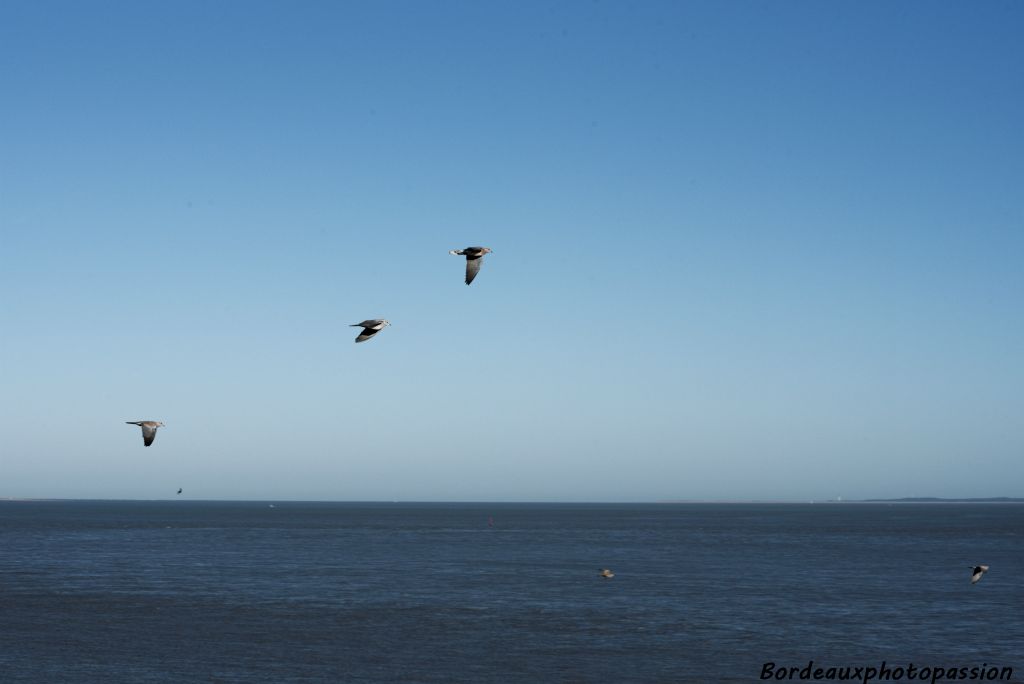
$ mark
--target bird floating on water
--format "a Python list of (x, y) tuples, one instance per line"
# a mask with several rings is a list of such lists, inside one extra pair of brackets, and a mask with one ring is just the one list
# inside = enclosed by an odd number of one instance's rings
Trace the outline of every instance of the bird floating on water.
[(972, 569), (971, 585), (976, 584), (989, 569), (989, 565), (976, 565)]
[(600, 576), (605, 579), (612, 579), (615, 575), (611, 570), (606, 568), (600, 570)]
[(144, 446), (149, 447), (155, 439), (157, 428), (165, 426), (163, 422), (155, 421), (126, 421), (126, 424), (133, 424), (141, 427), (144, 441)]
[(492, 252), (491, 248), (483, 247), (469, 247), (459, 250), (450, 250), (449, 254), (456, 255), (464, 255), (466, 258), (466, 271), (465, 282), (468, 286), (474, 280), (478, 273), (482, 264), (482, 258), (484, 255)]
[(378, 333), (385, 327), (391, 325), (390, 322), (384, 319), (369, 319), (357, 324), (353, 324), (349, 327), (362, 327), (363, 331), (355, 339), (355, 343), (360, 343), (370, 339)]

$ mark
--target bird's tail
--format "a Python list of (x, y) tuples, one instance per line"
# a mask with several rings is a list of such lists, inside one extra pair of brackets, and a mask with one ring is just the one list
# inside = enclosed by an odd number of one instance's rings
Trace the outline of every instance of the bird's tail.
[(449, 254), (454, 255), (464, 255), (464, 250), (451, 250), (450, 249)]

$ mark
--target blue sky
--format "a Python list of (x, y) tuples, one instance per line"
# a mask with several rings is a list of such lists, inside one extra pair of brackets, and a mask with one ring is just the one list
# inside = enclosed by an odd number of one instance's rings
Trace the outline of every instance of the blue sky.
[[(14, 2), (0, 7), (0, 496), (161, 498), (178, 488), (197, 498), (637, 501), (675, 499), (808, 499), (904, 496), (1023, 496), (1024, 278), (1024, 5), (1014, 2), (550, 2)], [(462, 284), (463, 262), (446, 251), (470, 245), (494, 248), (472, 287)], [(349, 323), (384, 316), (394, 325), (358, 347)], [(125, 420), (165, 421), (151, 449)]]

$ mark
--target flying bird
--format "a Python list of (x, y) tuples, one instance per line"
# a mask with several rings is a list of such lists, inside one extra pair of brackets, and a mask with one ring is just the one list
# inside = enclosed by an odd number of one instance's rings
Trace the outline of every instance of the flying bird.
[(360, 343), (370, 339), (387, 326), (391, 325), (389, 321), (382, 319), (366, 320), (358, 324), (353, 324), (349, 327), (362, 327), (363, 331), (355, 339), (355, 343)]
[(466, 258), (466, 271), (465, 282), (468, 286), (475, 279), (480, 269), (483, 255), (493, 252), (490, 248), (484, 247), (468, 247), (461, 250), (450, 250), (449, 254), (456, 255), (464, 255)]
[(989, 566), (985, 565), (978, 565), (973, 567), (972, 571), (971, 584), (976, 584), (989, 569)]
[(178, 496), (179, 495), (182, 494), (182, 488), (179, 488), (177, 491)]
[(126, 421), (126, 424), (133, 424), (141, 427), (145, 446), (148, 447), (152, 444), (155, 438), (157, 429), (164, 426), (164, 422), (154, 421)]
[(613, 572), (609, 569), (602, 569), (599, 574), (602, 578), (606, 579), (610, 579), (615, 576)]

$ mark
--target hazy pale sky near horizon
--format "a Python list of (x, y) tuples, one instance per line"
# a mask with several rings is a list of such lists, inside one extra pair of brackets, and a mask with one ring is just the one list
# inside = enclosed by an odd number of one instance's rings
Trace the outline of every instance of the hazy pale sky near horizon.
[[(161, 498), (182, 487), (190, 497), (359, 500), (535, 500), (787, 499), (1024, 495), (1024, 267), (1024, 4), (1017, 2), (47, 2), (8, 0), (0, 10), (0, 497)], [(462, 284), (464, 262), (446, 251), (470, 245), (494, 248), (472, 287)], [(349, 323), (385, 317), (394, 325), (363, 345)], [(165, 421), (150, 449), (127, 420)]]

